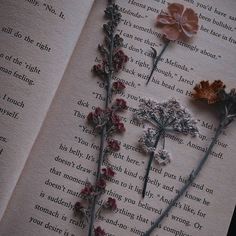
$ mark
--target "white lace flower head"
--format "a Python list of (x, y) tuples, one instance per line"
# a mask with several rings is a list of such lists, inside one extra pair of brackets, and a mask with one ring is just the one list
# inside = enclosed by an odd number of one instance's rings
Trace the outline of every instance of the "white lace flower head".
[(152, 128), (150, 128), (150, 127), (145, 130), (144, 131), (139, 141), (140, 145), (140, 146), (145, 153), (150, 153), (155, 151), (155, 147), (154, 149), (157, 132), (156, 129)]
[(187, 135), (196, 136), (198, 133), (198, 129), (196, 123), (197, 123), (195, 119), (193, 119), (191, 113), (187, 109), (180, 105), (180, 103), (174, 98), (169, 99), (169, 100), (159, 103), (149, 99), (145, 99), (140, 102), (139, 108), (135, 111), (135, 116), (139, 121), (143, 122), (147, 122), (156, 126), (160, 129), (167, 131), (173, 131)]

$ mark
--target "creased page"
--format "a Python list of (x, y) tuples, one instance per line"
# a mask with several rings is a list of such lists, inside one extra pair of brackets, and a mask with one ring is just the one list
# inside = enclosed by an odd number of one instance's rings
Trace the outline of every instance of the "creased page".
[(88, 15), (93, 1), (84, 1), (72, 0), (68, 5), (68, 1), (52, 1), (4, 0), (0, 2), (0, 113), (0, 219), (22, 170), (31, 148), (38, 133), (52, 99), (58, 86), (82, 28)]
[[(156, 26), (157, 13), (168, 6), (166, 0), (156, 1), (127, 0), (118, 2), (123, 15), (123, 20), (118, 32), (124, 39), (125, 46), (124, 51), (129, 57), (129, 61), (121, 73), (113, 79), (123, 81), (126, 85), (125, 91), (118, 96), (127, 99), (129, 110), (122, 115), (126, 128), (125, 135), (119, 137), (122, 147), (120, 152), (108, 157), (117, 174), (107, 185), (106, 195), (116, 199), (118, 208), (115, 214), (103, 214), (100, 220), (96, 221), (109, 235), (124, 236), (142, 235), (165, 209), (204, 155), (213, 135), (218, 119), (209, 108), (193, 101), (191, 95), (194, 85), (202, 80), (213, 80), (222, 79), (229, 88), (236, 87), (235, 74), (235, 45), (236, 41), (235, 26), (236, 1), (232, 0), (199, 1), (177, 1), (194, 9), (199, 15), (199, 32), (190, 43), (176, 42), (171, 44), (165, 52), (148, 86), (144, 85), (151, 70), (152, 59), (151, 55), (153, 46), (159, 53), (163, 46), (159, 30)], [(43, 127), (33, 148), (12, 199), (1, 223), (0, 232), (2, 236), (15, 235), (34, 236), (45, 235), (87, 235), (88, 224), (73, 215), (73, 205), (80, 200), (79, 195), (87, 180), (94, 182), (94, 173), (98, 156), (99, 138), (85, 120), (87, 115), (97, 107), (104, 104), (104, 93), (103, 82), (91, 74), (91, 67), (100, 62), (96, 46), (103, 41), (102, 24), (104, 23), (103, 12), (107, 1), (95, 1), (85, 28), (55, 97)], [(233, 122), (219, 138), (214, 149), (199, 176), (152, 235), (159, 236), (226, 236), (235, 203), (235, 152), (236, 126)], [(143, 132), (143, 127), (137, 125), (133, 118), (133, 110), (138, 107), (140, 100), (146, 97), (160, 102), (172, 97), (177, 99), (186, 106), (198, 121), (200, 136), (195, 138), (182, 135), (170, 134), (166, 137), (165, 147), (172, 154), (172, 162), (165, 166), (159, 167), (153, 163), (147, 188), (146, 196), (142, 200), (141, 193), (148, 157), (141, 152), (138, 143), (139, 138)]]

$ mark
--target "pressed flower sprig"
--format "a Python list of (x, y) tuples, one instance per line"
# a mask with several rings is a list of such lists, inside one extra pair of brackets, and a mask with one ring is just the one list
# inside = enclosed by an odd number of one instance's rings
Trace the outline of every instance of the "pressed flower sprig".
[[(109, 198), (104, 201), (100, 198), (105, 192), (107, 180), (114, 177), (115, 173), (110, 164), (108, 156), (113, 152), (116, 152), (120, 150), (120, 145), (118, 141), (112, 138), (115, 134), (121, 134), (126, 130), (117, 112), (121, 112), (127, 109), (127, 105), (125, 100), (118, 98), (113, 101), (113, 95), (114, 95), (125, 89), (125, 85), (119, 81), (112, 82), (114, 73), (118, 73), (123, 67), (128, 60), (128, 58), (121, 49), (124, 40), (116, 33), (116, 29), (121, 20), (121, 16), (118, 5), (115, 4), (114, 1), (108, 0), (108, 5), (105, 11), (105, 16), (108, 22), (103, 25), (103, 29), (105, 36), (104, 43), (97, 46), (102, 58), (102, 63), (93, 66), (92, 70), (96, 76), (100, 78), (104, 84), (105, 92), (105, 101), (104, 108), (97, 107), (93, 112), (90, 112), (87, 118), (89, 124), (93, 126), (96, 131), (100, 136), (100, 142), (95, 183), (93, 186), (89, 181), (80, 194), (82, 201), (75, 203), (75, 213), (89, 222), (88, 236), (102, 236), (107, 234), (100, 226), (94, 228), (95, 219), (100, 217), (103, 210), (108, 209), (114, 211), (117, 207), (115, 198)], [(96, 206), (100, 204), (100, 208)]]
[(162, 56), (164, 52), (170, 43), (176, 40), (185, 40), (191, 37), (197, 33), (198, 29), (198, 17), (194, 10), (190, 8), (185, 9), (183, 5), (177, 3), (173, 3), (168, 5), (168, 12), (162, 11), (157, 17), (157, 27), (160, 27), (162, 29), (163, 35), (164, 46), (159, 55), (158, 56), (155, 48), (151, 47), (153, 51), (153, 60), (152, 69), (147, 81), (146, 84), (147, 86), (156, 68), (158, 63)]
[(186, 182), (175, 197), (171, 200), (169, 205), (167, 207), (150, 228), (145, 232), (144, 236), (149, 236), (156, 228), (161, 222), (164, 218), (169, 212), (179, 199), (191, 185), (194, 181), (208, 159), (212, 150), (217, 142), (216, 142), (219, 137), (222, 133), (230, 124), (236, 117), (236, 89), (231, 89), (230, 93), (225, 90), (225, 86), (223, 82), (219, 80), (217, 80), (211, 83), (208, 81), (202, 81), (194, 87), (194, 91), (193, 97), (196, 99), (200, 99), (206, 101), (210, 105), (215, 104), (216, 112), (219, 112), (219, 122), (218, 126), (215, 130), (215, 132), (211, 142), (205, 154), (196, 167), (191, 172)]
[[(135, 113), (135, 117), (140, 121), (148, 125), (148, 127), (144, 131), (142, 136), (140, 140), (140, 144), (143, 150), (148, 154), (149, 154), (149, 158), (144, 180), (142, 195), (143, 199), (145, 197), (146, 189), (147, 185), (152, 162), (155, 160), (156, 164), (161, 166), (170, 163), (170, 155), (165, 149), (165, 139), (166, 133), (173, 132), (180, 134), (195, 136), (199, 133), (196, 124), (196, 120), (194, 120), (189, 112), (185, 108), (181, 106), (179, 102), (173, 98), (164, 102), (156, 102), (149, 99), (148, 100), (144, 100), (140, 103), (139, 108)], [(161, 141), (162, 141), (162, 145), (159, 145)], [(158, 145), (161, 146), (157, 149)]]

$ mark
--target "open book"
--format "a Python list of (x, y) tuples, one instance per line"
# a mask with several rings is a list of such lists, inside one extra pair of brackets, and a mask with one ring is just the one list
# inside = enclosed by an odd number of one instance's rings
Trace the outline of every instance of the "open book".
[[(44, 0), (12, 0), (0, 2), (0, 232), (0, 236), (86, 235), (86, 224), (74, 216), (73, 207), (86, 180), (94, 181), (94, 177), (99, 139), (86, 124), (86, 117), (93, 107), (102, 106), (104, 97), (102, 85), (98, 79), (92, 77), (91, 68), (98, 59), (97, 46), (103, 40), (102, 25), (104, 21), (103, 14), (106, 4), (106, 0), (60, 0), (56, 1)], [(166, 167), (152, 169), (145, 199), (141, 199), (142, 180), (148, 159), (137, 150), (138, 139), (143, 129), (134, 124), (131, 109), (123, 114), (127, 132), (121, 139), (122, 147), (120, 155), (113, 155), (111, 162), (116, 167), (117, 173), (114, 180), (108, 184), (107, 195), (117, 199), (118, 209), (116, 214), (108, 214), (100, 224), (111, 235), (141, 235), (163, 211), (203, 155), (211, 140), (217, 121), (210, 110), (202, 109), (192, 103), (191, 94), (194, 84), (202, 80), (211, 80), (222, 79), (228, 87), (236, 87), (235, 73), (236, 49), (236, 0), (200, 0), (177, 0), (199, 13), (200, 29), (196, 37), (189, 43), (178, 42), (168, 48), (150, 82), (149, 86), (145, 86), (152, 61), (150, 55), (151, 47), (161, 51), (160, 31), (155, 27), (156, 16), (168, 3), (164, 0), (119, 0), (118, 3), (123, 16), (118, 32), (124, 38), (125, 46), (124, 50), (130, 59), (126, 66), (116, 79), (125, 81), (126, 89), (124, 94), (130, 107), (137, 108), (140, 98), (149, 97), (160, 102), (173, 96), (187, 106), (199, 121), (200, 137), (195, 139), (171, 136), (167, 141), (172, 154), (172, 162)], [(236, 125), (233, 123), (217, 143), (213, 153), (191, 188), (187, 191), (153, 235), (166, 236), (226, 236), (235, 203), (236, 185), (235, 180)]]

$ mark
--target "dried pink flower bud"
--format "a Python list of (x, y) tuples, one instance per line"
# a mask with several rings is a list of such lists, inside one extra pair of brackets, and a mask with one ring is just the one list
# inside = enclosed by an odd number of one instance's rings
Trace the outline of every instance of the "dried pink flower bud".
[(118, 141), (113, 139), (109, 139), (111, 140), (108, 140), (108, 148), (112, 151), (119, 151), (120, 150), (120, 146)]
[(95, 110), (94, 115), (99, 116), (103, 113), (103, 110), (99, 107), (98, 106)]
[(117, 209), (116, 199), (109, 197), (107, 201), (104, 205), (105, 208), (110, 209), (113, 211)]
[(91, 197), (91, 196), (94, 192), (94, 188), (91, 183), (87, 182), (85, 186), (81, 191), (80, 194), (84, 197), (86, 198)]
[(99, 190), (100, 191), (104, 191), (106, 187), (106, 180), (104, 178), (100, 178), (96, 183), (96, 185)]
[(111, 121), (113, 125), (117, 125), (115, 124), (120, 123), (120, 119), (118, 115), (116, 115), (113, 111), (111, 114)]
[(106, 234), (104, 230), (99, 226), (98, 227), (94, 229), (94, 232), (95, 236), (105, 236)]
[(98, 75), (102, 75), (103, 73), (103, 66), (100, 64), (96, 64), (98, 65), (94, 65), (92, 68), (92, 72), (93, 72)]
[(85, 211), (84, 206), (80, 203), (82, 202), (76, 202), (74, 206), (74, 211), (77, 216), (84, 216), (85, 215)]
[(113, 60), (113, 65), (116, 71), (117, 71), (121, 70), (124, 65), (128, 60), (127, 54), (126, 56), (122, 50), (118, 50), (115, 54)]
[(115, 127), (118, 133), (121, 133), (125, 132), (125, 128), (123, 123), (122, 122), (118, 122), (120, 123), (115, 124)]
[(125, 85), (125, 84), (120, 81), (117, 81), (113, 83), (112, 88), (112, 89), (116, 91), (120, 91), (124, 90), (126, 86)]
[(114, 104), (113, 107), (114, 108), (116, 108), (118, 110), (126, 110), (128, 108), (127, 105), (126, 101), (123, 99), (116, 99)]
[(103, 167), (102, 172), (105, 177), (114, 177), (115, 173), (111, 167), (106, 167), (108, 168), (104, 168)]

